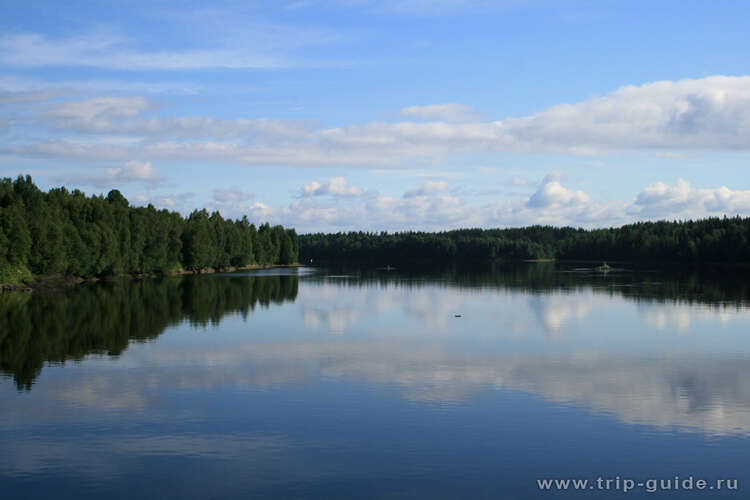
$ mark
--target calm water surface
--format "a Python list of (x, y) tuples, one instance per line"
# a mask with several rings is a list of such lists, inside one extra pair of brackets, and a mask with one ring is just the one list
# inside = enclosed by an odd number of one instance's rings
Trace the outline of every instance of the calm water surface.
[[(553, 264), (528, 264), (489, 270), (416, 273), (307, 269), (96, 284), (56, 294), (0, 294), (0, 491), (2, 498), (547, 498), (747, 498), (750, 491), (750, 284), (743, 276), (654, 272), (600, 273)], [(598, 479), (619, 477), (643, 481), (652, 478), (737, 479), (739, 490), (685, 491), (539, 491), (538, 478)]]

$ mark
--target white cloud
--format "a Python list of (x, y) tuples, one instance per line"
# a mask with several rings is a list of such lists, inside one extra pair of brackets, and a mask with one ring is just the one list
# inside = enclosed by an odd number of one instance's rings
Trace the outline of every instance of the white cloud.
[(314, 196), (322, 196), (327, 195), (347, 197), (359, 196), (363, 194), (362, 190), (349, 184), (345, 178), (341, 176), (331, 178), (328, 182), (324, 184), (314, 181), (304, 186), (301, 190), (301, 195), (305, 197)]
[[(417, 230), (434, 231), (466, 227), (509, 227), (542, 224), (591, 228), (620, 225), (640, 220), (704, 218), (710, 216), (750, 215), (750, 190), (733, 190), (725, 187), (696, 189), (686, 180), (679, 180), (672, 186), (660, 182), (649, 185), (629, 201), (602, 201), (581, 190), (572, 189), (561, 183), (559, 175), (549, 174), (542, 180), (535, 191), (529, 195), (516, 194), (514, 198), (486, 201), (448, 192), (449, 184), (444, 181), (431, 181), (405, 192), (400, 196), (389, 196), (351, 185), (344, 177), (334, 177), (324, 184), (314, 180), (300, 188), (298, 198), (286, 206), (274, 206), (236, 187), (214, 191), (209, 205), (228, 217), (239, 217), (246, 215), (256, 222), (268, 221), (295, 227), (301, 232), (361, 230)], [(69, 176), (59, 181), (108, 188), (127, 183), (141, 183), (152, 188), (161, 184), (162, 178), (149, 162), (130, 161), (120, 168), (109, 168), (104, 175)], [(143, 199), (158, 206), (189, 211), (188, 200), (165, 195), (160, 197), (150, 196)]]
[(121, 120), (140, 116), (145, 111), (151, 108), (152, 104), (146, 99), (142, 97), (99, 97), (91, 99), (66, 103), (58, 106), (47, 114), (48, 118), (54, 121), (58, 128), (80, 130), (95, 132), (109, 132), (116, 131)]
[(511, 187), (517, 187), (526, 186), (530, 184), (529, 180), (523, 177), (519, 176), (515, 176), (505, 181), (505, 185)]
[(151, 204), (160, 209), (166, 209), (179, 212), (183, 214), (187, 214), (194, 209), (195, 194), (191, 192), (184, 192), (182, 193), (165, 193), (155, 194), (151, 193), (147, 194), (142, 193), (134, 196), (130, 201), (135, 205), (145, 206)]
[[(262, 210), (255, 212), (274, 222), (296, 227), (300, 232), (333, 232), (351, 230), (421, 230), (432, 231), (466, 227), (508, 227), (544, 224), (592, 228), (597, 227), (616, 226), (639, 220), (652, 220), (666, 218), (692, 218), (750, 213), (750, 191), (736, 191), (723, 187), (712, 189), (694, 189), (685, 181), (679, 181), (673, 186), (658, 183), (647, 187), (628, 202), (598, 200), (582, 190), (571, 189), (563, 185), (558, 175), (549, 174), (539, 185), (533, 194), (481, 204), (461, 196), (445, 194), (447, 183), (427, 184), (406, 192), (400, 197), (382, 195), (373, 190), (367, 196), (322, 198), (310, 195), (303, 197), (285, 207), (262, 206)], [(304, 186), (310, 193), (324, 191), (324, 186), (316, 181)]]
[(255, 198), (255, 194), (253, 193), (247, 192), (235, 187), (224, 189), (215, 189), (213, 192), (213, 201), (217, 204), (228, 204), (246, 201)]
[(661, 149), (666, 150), (747, 150), (750, 145), (750, 77), (733, 77), (715, 76), (697, 80), (666, 81), (622, 88), (606, 96), (592, 98), (573, 105), (564, 104), (552, 107), (530, 116), (491, 122), (451, 124), (445, 123), (378, 123), (325, 130), (320, 133), (326, 141), (337, 146), (362, 149), (387, 147), (404, 155), (423, 156), (440, 156), (451, 152), (504, 151), (552, 151), (579, 154), (592, 154), (602, 151)]
[(161, 177), (152, 166), (150, 162), (141, 162), (133, 160), (128, 162), (122, 168), (111, 168), (107, 169), (107, 174), (106, 178), (110, 183), (127, 182), (147, 182), (149, 183), (161, 181)]
[(418, 187), (408, 191), (404, 193), (403, 198), (410, 198), (422, 196), (425, 196), (444, 191), (448, 189), (448, 183), (445, 181), (429, 181)]
[(374, 195), (363, 197), (337, 198), (323, 199), (316, 197), (304, 197), (284, 207), (272, 207), (264, 204), (261, 210), (252, 211), (255, 220), (261, 219), (292, 226), (303, 232), (357, 230), (403, 230), (414, 229), (437, 230), (449, 227), (475, 226), (480, 222), (475, 211), (458, 197), (442, 195), (408, 198)]
[(130, 183), (141, 183), (150, 187), (154, 187), (162, 183), (164, 179), (153, 167), (150, 161), (142, 161), (132, 160), (125, 163), (122, 167), (112, 168), (107, 168), (104, 174), (74, 174), (62, 176), (57, 179), (61, 182), (66, 182), (76, 184), (91, 185), (102, 188), (111, 188), (120, 185)]
[(151, 116), (146, 113), (157, 108), (157, 104), (141, 96), (136, 97), (98, 97), (80, 101), (70, 101), (56, 106), (45, 115), (57, 128), (91, 134), (125, 134), (137, 139), (152, 141), (156, 138), (213, 139), (243, 138), (266, 144), (278, 144), (282, 142), (305, 140), (310, 134), (309, 125), (301, 122), (266, 119), (243, 119), (226, 120), (209, 117), (161, 117)]
[(748, 149), (747, 139), (750, 134), (750, 77), (713, 76), (704, 79), (654, 82), (640, 86), (626, 86), (606, 96), (592, 98), (574, 105), (558, 105), (526, 118), (507, 120), (501, 123), (517, 139), (547, 145), (579, 150), (618, 149), (717, 149), (721, 150)]
[(573, 191), (566, 188), (556, 181), (550, 181), (543, 184), (529, 199), (526, 203), (526, 206), (532, 208), (551, 208), (556, 209), (564, 207), (577, 206), (585, 206), (591, 202), (591, 198), (583, 191)]
[(439, 156), (452, 153), (487, 151), (549, 151), (579, 154), (594, 154), (601, 151), (640, 150), (654, 149), (667, 150), (747, 150), (750, 145), (750, 77), (733, 77), (715, 76), (697, 80), (666, 81), (622, 88), (606, 96), (592, 98), (576, 104), (561, 104), (527, 117), (505, 119), (500, 121), (452, 124), (444, 123), (376, 123), (325, 130), (320, 133), (326, 142), (339, 148), (356, 148), (360, 150), (387, 148), (402, 155), (419, 156)]
[(150, 203), (154, 204), (156, 207), (170, 209), (174, 209), (177, 203), (174, 199), (167, 196), (157, 197), (151, 198)]
[(607, 203), (596, 200), (582, 190), (572, 190), (563, 186), (557, 174), (550, 174), (543, 179), (536, 191), (527, 198), (523, 197), (485, 206), (483, 217), (484, 225), (506, 227), (531, 225), (532, 224), (567, 225), (589, 227), (616, 225), (626, 222), (624, 215), (624, 203), (612, 202)]
[[(476, 226), (481, 224), (480, 213), (459, 197), (443, 193), (448, 183), (437, 182), (425, 184), (411, 193), (416, 193), (419, 189), (422, 194), (409, 194), (397, 197), (380, 195), (375, 190), (367, 192), (357, 189), (364, 196), (337, 196), (324, 198), (314, 195), (318, 193), (329, 193), (330, 184), (322, 185), (317, 182), (311, 182), (302, 188), (301, 192), (309, 193), (286, 207), (273, 208), (264, 204), (263, 217), (274, 222), (296, 227), (302, 231), (376, 230), (406, 230), (413, 229), (436, 230), (452, 227)], [(340, 185), (348, 189), (352, 188), (342, 178)]]
[(213, 189), (212, 200), (210, 204), (213, 209), (219, 210), (224, 217), (239, 218), (256, 210), (250, 202), (256, 198), (255, 193), (247, 192), (237, 187), (232, 187), (225, 189)]
[(253, 220), (261, 222), (267, 221), (273, 213), (273, 209), (267, 205), (261, 202), (255, 202), (250, 205), (248, 212)]
[(679, 179), (673, 187), (661, 182), (651, 184), (638, 194), (635, 200), (628, 208), (628, 214), (644, 218), (699, 218), (714, 215), (728, 215), (747, 214), (750, 210), (750, 190), (731, 190), (725, 186), (709, 189), (696, 189), (685, 179)]
[[(675, 153), (691, 150), (750, 151), (750, 77), (715, 76), (697, 80), (668, 81), (625, 87), (605, 96), (592, 98), (576, 104), (555, 106), (530, 116), (491, 122), (448, 123), (444, 122), (379, 122), (324, 128), (309, 123), (262, 118), (164, 117), (151, 115), (154, 104), (144, 98), (102, 97), (60, 105), (44, 116), (57, 127), (51, 132), (73, 134), (63, 138), (25, 134), (0, 148), (0, 153), (26, 157), (40, 156), (61, 158), (125, 160), (135, 158), (190, 161), (211, 160), (251, 165), (322, 166), (422, 168), (448, 157), (465, 154), (509, 152), (560, 152), (576, 154), (593, 154), (606, 152), (655, 150)], [(87, 140), (86, 135), (129, 136), (132, 140), (128, 145), (108, 143), (102, 136), (96, 141)]]
[(411, 118), (449, 122), (467, 122), (481, 120), (481, 114), (476, 110), (469, 106), (451, 103), (445, 104), (436, 104), (424, 106), (412, 106), (401, 109), (400, 115), (409, 118)]
[(288, 54), (297, 46), (326, 42), (332, 39), (332, 35), (314, 30), (307, 30), (276, 26), (253, 25), (245, 27), (246, 40), (235, 39), (232, 46), (218, 46), (183, 50), (169, 50), (149, 51), (136, 48), (134, 40), (101, 33), (91, 33), (75, 36), (51, 38), (35, 33), (22, 33), (10, 34), (0, 38), (0, 62), (7, 66), (26, 68), (57, 66), (85, 66), (121, 70), (190, 70), (216, 68), (241, 69), (268, 69), (292, 67), (311, 63), (298, 61)]

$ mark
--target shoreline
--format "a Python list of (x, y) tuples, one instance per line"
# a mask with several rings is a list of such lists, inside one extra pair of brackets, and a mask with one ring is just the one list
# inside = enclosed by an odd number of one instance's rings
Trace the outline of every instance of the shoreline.
[(292, 264), (253, 264), (245, 266), (231, 266), (227, 268), (205, 268), (193, 270), (183, 268), (165, 273), (149, 273), (127, 274), (97, 277), (44, 276), (36, 276), (30, 280), (17, 283), (0, 283), (0, 293), (11, 292), (22, 292), (31, 293), (35, 291), (54, 291), (67, 289), (79, 285), (93, 283), (114, 281), (128, 279), (147, 279), (178, 276), (223, 273), (228, 273), (278, 268), (289, 268), (304, 267), (300, 262)]

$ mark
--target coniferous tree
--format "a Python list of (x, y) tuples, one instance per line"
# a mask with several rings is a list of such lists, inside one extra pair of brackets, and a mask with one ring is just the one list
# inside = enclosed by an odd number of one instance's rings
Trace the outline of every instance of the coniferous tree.
[(186, 266), (193, 269), (198, 269), (208, 267), (214, 262), (214, 250), (211, 239), (212, 237), (207, 212), (204, 208), (203, 210), (196, 210), (190, 214), (186, 227), (184, 245), (184, 254)]
[[(205, 210), (196, 210), (186, 220), (179, 213), (156, 209), (152, 205), (133, 208), (118, 190), (112, 190), (105, 196), (87, 196), (79, 190), (68, 191), (64, 188), (54, 188), (45, 193), (36, 187), (29, 176), (14, 179), (0, 179), (0, 282), (28, 278), (32, 273), (38, 275), (102, 276), (129, 273), (165, 273), (184, 267), (196, 270), (211, 267), (243, 266), (254, 263), (275, 264), (279, 262), (281, 241), (279, 232), (288, 231), (264, 225), (262, 238), (246, 217), (235, 221), (224, 219), (217, 211), (210, 214)], [(292, 248), (297, 248), (297, 235), (293, 230), (290, 234)]]

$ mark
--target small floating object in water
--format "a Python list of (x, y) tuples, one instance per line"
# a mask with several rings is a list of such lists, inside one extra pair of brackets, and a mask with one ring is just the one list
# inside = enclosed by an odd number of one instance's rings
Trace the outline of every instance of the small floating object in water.
[(455, 314), (454, 317), (459, 318), (463, 316), (460, 314)]
[(384, 267), (378, 268), (378, 270), (390, 271), (395, 270), (396, 270), (396, 268), (389, 265), (387, 265)]
[(610, 271), (615, 268), (610, 266), (605, 262), (604, 261), (603, 265), (597, 267), (594, 269), (601, 272), (605, 272)]

